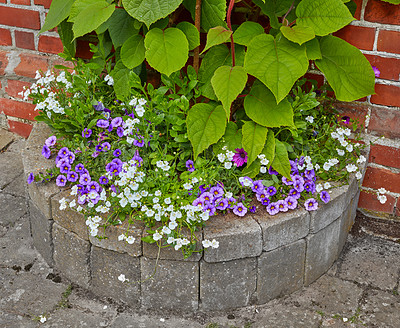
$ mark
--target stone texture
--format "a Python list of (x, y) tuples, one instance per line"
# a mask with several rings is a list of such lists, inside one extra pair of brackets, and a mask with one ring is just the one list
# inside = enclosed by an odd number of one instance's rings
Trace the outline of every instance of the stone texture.
[(310, 214), (304, 208), (300, 208), (286, 213), (280, 213), (274, 216), (269, 216), (266, 211), (254, 217), (261, 226), (263, 237), (263, 251), (269, 251), (281, 246), (286, 245), (303, 238), (308, 235), (309, 231)]
[(258, 256), (262, 253), (262, 234), (261, 229), (257, 222), (250, 216), (238, 217), (231, 213), (226, 215), (214, 217), (209, 220), (204, 228), (204, 239), (216, 239), (219, 243), (219, 248), (215, 249), (208, 248), (204, 255), (204, 260), (211, 263)]
[(289, 245), (278, 248), (268, 252), (263, 252), (258, 259), (257, 292), (258, 303), (263, 304), (273, 299), (293, 292), (299, 289), (303, 286), (304, 267), (306, 244), (304, 238)]
[(63, 210), (60, 210), (60, 205), (59, 201), (63, 198), (70, 199), (68, 200), (72, 201), (72, 197), (69, 190), (64, 190), (51, 198), (52, 217), (54, 221), (64, 228), (77, 234), (81, 239), (89, 240), (88, 228), (85, 222), (85, 218), (83, 214), (73, 210), (67, 206), (67, 208)]
[(315, 234), (311, 234), (306, 237), (307, 247), (305, 269), (305, 277), (304, 284), (308, 285), (317, 279), (329, 269), (337, 258), (338, 254), (338, 245), (339, 241), (341, 220), (337, 220)]
[[(157, 265), (156, 260), (148, 259), (142, 256), (141, 260), (142, 284), (142, 306), (148, 309), (150, 308), (164, 310), (172, 310), (179, 309), (182, 311), (193, 311), (198, 309), (199, 285), (199, 262), (185, 262), (166, 260), (159, 260)], [(156, 268), (156, 274), (153, 273)]]
[[(134, 258), (126, 253), (124, 254), (100, 248), (93, 246), (91, 252), (91, 288), (95, 294), (105, 297), (110, 297), (118, 301), (122, 301), (126, 303), (130, 306), (136, 308), (140, 306), (140, 282), (141, 278), (140, 267), (140, 262), (139, 258)], [(124, 283), (118, 280), (119, 274), (124, 274), (129, 281)]]
[(153, 328), (151, 327), (158, 328), (204, 328), (204, 325), (198, 323), (193, 320), (189, 319), (189, 320), (182, 318), (169, 315), (166, 317), (163, 315), (140, 314), (136, 313), (128, 314), (130, 313), (121, 313), (115, 320), (111, 325), (110, 328)]
[(349, 244), (348, 249), (343, 259), (339, 276), (344, 279), (355, 281), (358, 283), (365, 284), (385, 290), (393, 290), (397, 283), (399, 272), (399, 267), (394, 267), (392, 263), (398, 263), (399, 259), (400, 245), (395, 243), (388, 243), (378, 238), (371, 237), (367, 237), (361, 241), (354, 240)]
[(71, 328), (80, 327), (95, 328), (108, 327), (109, 322), (100, 316), (96, 313), (88, 312), (83, 312), (79, 309), (61, 309), (54, 313), (49, 316), (47, 322), (44, 324), (48, 327), (55, 328)]
[(354, 223), (356, 212), (358, 202), (359, 192), (358, 192), (356, 197), (352, 199), (350, 203), (345, 210), (343, 214), (340, 218), (340, 231), (338, 247), (338, 255), (341, 253), (344, 247), (349, 233)]
[[(141, 222), (137, 221), (133, 224), (129, 224), (127, 220), (125, 220), (122, 225), (118, 225), (114, 226), (111, 225), (107, 227), (104, 236), (103, 233), (104, 229), (99, 229), (98, 236), (103, 237), (105, 236), (107, 238), (101, 239), (97, 238), (89, 235), (89, 239), (92, 244), (99, 247), (114, 251), (121, 253), (128, 253), (130, 256), (137, 257), (142, 255), (142, 244), (141, 239), (144, 226)], [(133, 244), (128, 244), (127, 242), (118, 240), (118, 236), (122, 234), (127, 234), (128, 236), (132, 236), (136, 239)]]
[(54, 260), (56, 269), (58, 270), (66, 277), (70, 280), (84, 287), (88, 287), (90, 278), (89, 263), (89, 259), (90, 243), (82, 239), (75, 234), (66, 230), (54, 222), (52, 232), (53, 232), (54, 254)]
[(27, 205), (26, 199), (22, 197), (18, 197), (8, 194), (1, 192), (0, 195), (0, 206), (1, 210), (5, 215), (0, 216), (0, 225), (5, 226), (9, 225), (14, 223), (25, 214), (26, 214), (28, 210)]
[(27, 198), (27, 183), (25, 177), (26, 176), (22, 173), (14, 179), (10, 184), (5, 187), (3, 191), (6, 193), (17, 196)]
[(31, 200), (36, 206), (40, 208), (41, 212), (45, 215), (46, 218), (50, 219), (52, 218), (51, 209), (51, 197), (63, 190), (54, 183), (43, 183), (39, 182), (39, 183), (32, 182), (32, 183), (28, 185), (27, 189)]
[(0, 151), (7, 147), (10, 143), (12, 143), (14, 139), (14, 135), (10, 132), (4, 129), (0, 129)]
[(311, 216), (310, 225), (310, 232), (315, 233), (326, 227), (338, 218), (343, 212), (347, 207), (350, 202), (351, 198), (347, 198), (347, 193), (350, 185), (344, 185), (338, 188), (334, 188), (329, 191), (331, 198), (330, 202), (327, 204), (320, 204), (318, 210), (310, 212)]
[(200, 261), (200, 289), (201, 309), (206, 311), (227, 309), (247, 306), (255, 301), (254, 296), (256, 289), (256, 283), (257, 267), (256, 258), (246, 258), (226, 262), (214, 263), (208, 263), (204, 261)]
[(1, 166), (0, 175), (0, 190), (3, 189), (13, 181), (17, 177), (23, 172), (23, 167), (21, 157), (14, 153), (9, 151), (1, 154), (0, 161), (0, 168)]
[(49, 265), (54, 265), (53, 251), (52, 228), (54, 221), (49, 219), (45, 217), (41, 210), (40, 210), (31, 202), (29, 202), (29, 208), (31, 224), (31, 231), (33, 240), (33, 244)]

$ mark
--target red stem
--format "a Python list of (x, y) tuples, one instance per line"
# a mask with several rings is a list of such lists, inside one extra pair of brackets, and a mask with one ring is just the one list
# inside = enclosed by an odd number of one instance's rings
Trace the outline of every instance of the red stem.
[(232, 33), (230, 37), (231, 41), (231, 45), (232, 63), (233, 68), (235, 65), (235, 50), (233, 37), (233, 33), (231, 25), (231, 16), (235, 1), (236, 0), (230, 0), (227, 13), (227, 23), (228, 27), (232, 32)]
[[(195, 15), (195, 26), (200, 34), (201, 14), (201, 0), (196, 0)], [(200, 46), (197, 46), (194, 50), (193, 66), (196, 72), (197, 73), (198, 73), (199, 65), (199, 52)]]

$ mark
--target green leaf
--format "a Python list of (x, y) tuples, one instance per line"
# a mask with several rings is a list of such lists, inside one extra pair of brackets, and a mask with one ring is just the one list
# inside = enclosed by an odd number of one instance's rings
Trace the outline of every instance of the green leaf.
[(155, 69), (161, 73), (165, 74), (168, 76), (172, 73), (180, 69), (185, 65), (188, 58), (188, 42), (184, 33), (180, 29), (174, 28), (169, 28), (165, 30), (154, 28), (147, 33), (145, 37), (146, 58), (149, 64)]
[(381, 0), (392, 4), (400, 4), (400, 0)]
[(268, 130), (267, 139), (263, 151), (262, 149), (262, 154), (266, 155), (267, 160), (271, 163), (273, 162), (275, 155), (275, 138), (274, 133), (272, 130)]
[[(202, 0), (201, 7), (201, 26), (206, 32), (211, 28), (218, 26), (222, 26), (226, 27), (225, 19), (226, 15), (226, 0)], [(195, 15), (195, 9), (196, 1), (190, 0), (184, 0), (184, 4), (186, 8), (190, 11), (194, 21)]]
[(68, 22), (65, 20), (59, 24), (58, 29), (58, 33), (62, 42), (64, 49), (64, 53), (65, 53), (71, 57), (75, 57), (76, 49), (76, 42), (74, 39), (72, 28), (72, 23)]
[(321, 47), (322, 59), (315, 61), (316, 65), (324, 74), (328, 82), (334, 90), (337, 99), (343, 101), (353, 101), (374, 93), (375, 76), (371, 66), (360, 50), (341, 39), (333, 36), (327, 36), (321, 39)]
[(293, 126), (293, 111), (292, 107), (287, 99), (283, 100), (277, 105), (274, 96), (270, 90), (261, 83), (257, 81), (255, 81), (249, 94), (245, 97), (244, 106), (246, 113), (252, 120), (261, 125), (267, 127)]
[(39, 32), (40, 33), (51, 29), (57, 26), (58, 25), (67, 18), (70, 12), (72, 6), (75, 0), (53, 0), (51, 3), (49, 11), (47, 15), (44, 23), (43, 26)]
[(259, 125), (252, 121), (248, 121), (243, 125), (242, 130), (243, 137), (242, 140), (242, 144), (244, 149), (247, 153), (248, 156), (247, 165), (251, 165), (251, 164), (257, 157), (262, 151), (264, 147), (267, 135), (268, 129), (260, 125)]
[(253, 179), (254, 178), (255, 178), (260, 171), (261, 165), (259, 161), (253, 161), (250, 165), (246, 164), (248, 165), (243, 169), (242, 174), (242, 176), (247, 176)]
[(76, 18), (79, 14), (81, 12), (89, 6), (95, 4), (96, 4), (97, 0), (75, 0), (71, 8), (69, 16), (68, 21), (73, 22), (75, 22)]
[(294, 0), (253, 0), (254, 3), (258, 5), (261, 9), (263, 13), (269, 17), (270, 24), (272, 28), (277, 29), (279, 28), (281, 24), (279, 23), (278, 18), (279, 17), (284, 15), (289, 9), (293, 1)]
[(140, 35), (132, 35), (129, 39), (125, 41), (121, 48), (121, 54), (120, 52), (121, 59), (125, 66), (131, 69), (140, 65), (144, 61), (145, 57), (145, 53), (144, 38)]
[(293, 43), (282, 37), (276, 39), (270, 35), (265, 34), (255, 37), (249, 45), (246, 54), (244, 67), (248, 73), (256, 77), (266, 85), (273, 93), (278, 103), (287, 95), (296, 81), (307, 72), (309, 62), (306, 54), (305, 47)]
[(228, 149), (229, 150), (233, 151), (237, 148), (242, 148), (242, 130), (238, 128), (237, 124), (233, 122), (228, 122), (225, 133), (224, 138), (225, 142), (224, 145), (226, 145)]
[(118, 61), (113, 70), (110, 74), (113, 77), (114, 81), (114, 90), (117, 97), (120, 100), (126, 97), (130, 94), (130, 87), (129, 78), (130, 70), (124, 65), (123, 65), (122, 61)]
[(248, 46), (248, 45), (255, 36), (262, 34), (264, 34), (264, 29), (260, 24), (253, 22), (249, 21), (245, 21), (247, 22), (242, 23), (236, 30), (233, 35), (234, 42), (241, 45)]
[(244, 67), (238, 66), (231, 67), (229, 66), (220, 66), (215, 72), (211, 80), (212, 85), (215, 93), (217, 97), (222, 103), (226, 113), (227, 117), (229, 121), (230, 115), (230, 108), (232, 103), (237, 97), (244, 88), (246, 84), (247, 80), (247, 74), (243, 68)]
[(115, 4), (109, 4), (105, 1), (98, 1), (98, 2), (87, 7), (83, 11), (79, 13), (74, 22), (73, 30), (74, 34), (74, 38), (82, 36), (94, 30), (98, 27), (104, 22), (111, 16), (115, 9)]
[(233, 32), (221, 26), (217, 26), (208, 30), (207, 36), (207, 40), (206, 45), (202, 52), (203, 53), (207, 50), (213, 46), (218, 45), (224, 43), (229, 39), (231, 34)]
[(178, 8), (178, 7), (182, 2), (182, 0), (167, 0), (169, 1), (161, 0), (123, 0), (122, 3), (124, 8), (128, 13), (130, 15), (139, 21), (145, 23), (148, 28), (150, 25), (158, 20), (167, 16)]
[(115, 48), (122, 46), (125, 41), (133, 35), (138, 33), (140, 31), (135, 28), (135, 19), (130, 16), (125, 10), (117, 8), (112, 15), (109, 20), (109, 24), (108, 28), (113, 44)]
[(224, 135), (226, 123), (225, 111), (221, 105), (217, 106), (207, 103), (197, 103), (189, 110), (186, 123), (187, 125), (188, 137), (193, 147), (195, 158), (203, 151), (216, 142)]
[(187, 39), (189, 43), (189, 50), (193, 50), (195, 48), (200, 45), (200, 35), (196, 27), (192, 24), (188, 22), (180, 22), (176, 27), (182, 31), (185, 34)]
[(323, 36), (327, 35), (336, 31), (349, 24), (354, 19), (345, 4), (340, 0), (302, 0), (296, 9), (296, 13), (297, 17), (296, 24), (302, 27), (312, 27), (316, 35)]
[(322, 57), (321, 51), (320, 49), (320, 45), (318, 39), (313, 39), (305, 43), (307, 56), (309, 60), (314, 60), (323, 58)]
[(291, 167), (290, 164), (287, 151), (285, 144), (280, 141), (277, 139), (275, 139), (275, 156), (273, 161), (271, 165), (274, 169), (287, 178), (290, 178)]
[(279, 29), (282, 33), (287, 39), (300, 45), (314, 38), (315, 34), (312, 28), (307, 26), (304, 27), (300, 26), (288, 27), (290, 26), (283, 26)]

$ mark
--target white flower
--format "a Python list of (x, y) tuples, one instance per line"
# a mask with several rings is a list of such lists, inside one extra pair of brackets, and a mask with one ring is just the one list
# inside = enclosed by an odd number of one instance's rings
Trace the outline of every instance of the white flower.
[(159, 232), (155, 232), (153, 235), (153, 239), (156, 241), (160, 240), (162, 237), (162, 236)]
[(362, 175), (360, 171), (356, 172), (355, 176), (357, 180), (360, 180), (362, 177)]
[(357, 159), (357, 163), (359, 164), (363, 164), (362, 163), (366, 162), (366, 158), (362, 155), (359, 155), (361, 156)]
[(382, 204), (386, 203), (387, 199), (388, 198), (384, 195), (378, 195), (378, 197), (377, 197), (380, 203)]
[(340, 149), (336, 148), (338, 149), (336, 149), (339, 156), (343, 156), (345, 154), (344, 150)]
[(305, 155), (304, 160), (306, 163), (311, 163), (312, 160), (310, 156), (306, 156)]
[(47, 320), (47, 319), (44, 315), (40, 315), (39, 317), (39, 321), (42, 323), (46, 322)]
[(110, 75), (106, 75), (104, 78), (104, 79), (107, 83), (107, 84), (111, 86), (114, 85), (114, 81), (112, 77)]
[(314, 167), (312, 163), (307, 163), (306, 170), (312, 170)]
[(346, 147), (346, 149), (348, 152), (352, 152), (353, 150), (353, 145), (352, 144), (348, 144)]
[(118, 277), (118, 281), (119, 280), (122, 282), (128, 281), (127, 282), (130, 280), (126, 278), (124, 274), (120, 274)]
[(167, 242), (169, 244), (173, 243), (175, 241), (174, 237), (168, 237)]
[(211, 241), (206, 239), (202, 241), (202, 244), (204, 248), (209, 248), (211, 245)]
[(135, 242), (135, 238), (132, 236), (130, 236), (126, 238), (126, 240), (128, 243), (129, 244), (133, 244)]
[(161, 231), (165, 234), (167, 234), (167, 235), (171, 233), (171, 230), (166, 226), (164, 226)]
[(314, 118), (312, 116), (308, 116), (304, 119), (310, 123), (313, 123), (314, 122)]
[(169, 229), (173, 230), (179, 225), (174, 221), (169, 222), (169, 226), (168, 224)]
[(335, 158), (333, 158), (328, 161), (329, 162), (331, 166), (335, 165), (339, 163), (339, 160)]
[(161, 197), (161, 193), (162, 194), (160, 190), (156, 190), (158, 191), (155, 191), (155, 196), (159, 197), (160, 195)]
[(260, 173), (265, 174), (267, 170), (266, 167), (267, 166), (261, 166), (260, 169)]
[(198, 183), (199, 181), (197, 177), (194, 177), (191, 182), (194, 184)]
[(316, 192), (318, 193), (322, 191), (323, 189), (323, 188), (322, 184), (317, 184), (316, 187)]
[(379, 188), (378, 191), (379, 194), (384, 194), (388, 191), (386, 189), (382, 187), (383, 188)]
[(325, 171), (329, 171), (329, 170), (331, 166), (329, 162), (325, 162), (323, 166), (323, 168)]
[(347, 164), (346, 167), (346, 169), (349, 173), (357, 171), (357, 169), (358, 169), (356, 165), (352, 164)]
[(189, 190), (193, 188), (193, 187), (190, 183), (186, 183), (182, 186), (187, 190)]
[(217, 248), (219, 247), (219, 242), (214, 239), (211, 241), (211, 247), (216, 249)]
[(232, 198), (233, 197), (233, 193), (231, 192), (226, 192), (225, 195), (227, 198)]
[(217, 156), (219, 161), (222, 163), (225, 161), (226, 155), (222, 153), (219, 153)]
[(339, 138), (339, 134), (336, 132), (332, 132), (331, 135), (332, 138), (335, 139)]
[(331, 188), (331, 184), (329, 182), (325, 182), (323, 186), (325, 190), (326, 189), (330, 189)]
[(171, 205), (171, 200), (169, 197), (164, 199), (165, 204), (169, 205), (170, 203)]
[(225, 169), (229, 169), (228, 170), (232, 168), (232, 162), (225, 162), (224, 165)]
[(122, 241), (127, 239), (125, 235), (123, 234), (122, 234), (118, 236), (118, 241)]
[(265, 158), (264, 158), (260, 160), (261, 165), (263, 165), (267, 166), (269, 164), (269, 160)]

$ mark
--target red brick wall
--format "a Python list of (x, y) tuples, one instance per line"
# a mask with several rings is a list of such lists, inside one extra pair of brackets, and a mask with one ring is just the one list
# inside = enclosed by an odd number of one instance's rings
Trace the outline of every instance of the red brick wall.
[[(400, 46), (400, 6), (393, 5), (377, 0), (355, 0), (358, 6), (355, 16), (358, 20), (335, 34), (362, 50), (368, 60), (380, 70), (381, 74), (376, 83), (376, 94), (351, 104), (337, 104), (337, 107), (350, 116), (358, 118), (366, 127), (363, 132), (366, 140), (376, 141), (372, 147), (359, 207), (399, 216), (400, 200)], [(35, 115), (32, 105), (22, 102), (18, 93), (24, 85), (30, 85), (37, 69), (46, 70), (61, 60), (55, 55), (63, 49), (56, 31), (48, 32), (38, 35), (38, 31), (43, 24), (51, 0), (0, 0), (0, 126), (27, 137), (30, 133), (32, 121)], [(369, 194), (382, 186), (389, 191), (387, 204), (380, 204), (375, 195)], [(87, 49), (81, 48), (80, 52), (87, 55)]]

